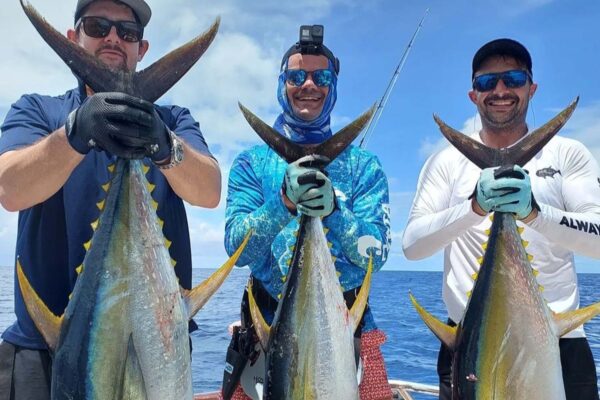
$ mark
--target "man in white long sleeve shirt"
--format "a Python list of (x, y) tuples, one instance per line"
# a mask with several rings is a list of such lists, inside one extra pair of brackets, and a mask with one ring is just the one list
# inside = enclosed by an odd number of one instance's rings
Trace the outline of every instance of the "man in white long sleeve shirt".
[[(482, 244), (489, 239), (485, 231), (492, 226), (488, 214), (494, 210), (515, 213), (520, 227), (524, 227), (523, 239), (528, 242), (527, 252), (533, 256), (532, 267), (539, 271), (538, 283), (544, 287), (543, 295), (554, 312), (578, 309), (579, 294), (573, 253), (600, 259), (600, 169), (597, 162), (583, 144), (557, 135), (522, 169), (516, 165), (514, 169), (522, 172), (522, 178), (508, 177), (495, 178), (492, 169), (481, 170), (450, 145), (428, 159), (420, 174), (416, 193), (403, 239), (403, 249), (407, 259), (423, 259), (444, 248), (444, 272), (443, 295), (451, 325), (461, 320), (467, 303), (467, 293), (473, 289), (473, 274), (479, 270), (478, 259), (484, 255)], [(468, 96), (477, 107), (482, 120), (482, 130), (470, 136), (492, 148), (510, 147), (528, 134), (528, 128), (525, 121), (529, 100), (535, 93), (538, 84), (533, 83), (531, 57), (525, 47), (512, 39), (498, 39), (484, 45), (475, 55), (473, 61), (473, 87)], [(598, 399), (597, 377), (593, 357), (583, 329), (579, 327), (560, 339), (561, 359), (567, 400)], [(451, 352), (443, 344), (438, 359), (438, 373), (440, 377), (440, 399), (451, 399)], [(508, 194), (508, 189), (515, 187), (519, 189)], [(486, 193), (485, 187), (496, 188)]]

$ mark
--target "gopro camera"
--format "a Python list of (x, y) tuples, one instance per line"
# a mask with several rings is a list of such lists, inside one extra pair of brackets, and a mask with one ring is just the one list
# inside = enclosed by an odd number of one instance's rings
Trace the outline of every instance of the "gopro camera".
[(301, 48), (302, 54), (319, 54), (323, 43), (324, 31), (324, 25), (302, 25), (300, 28), (299, 40), (299, 44)]

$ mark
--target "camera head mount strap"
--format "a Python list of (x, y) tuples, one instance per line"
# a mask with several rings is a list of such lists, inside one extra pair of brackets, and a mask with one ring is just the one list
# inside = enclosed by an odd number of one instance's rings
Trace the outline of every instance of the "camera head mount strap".
[(328, 58), (334, 67), (336, 75), (339, 75), (340, 65), (339, 59), (323, 44), (324, 29), (323, 25), (302, 25), (300, 28), (299, 41), (290, 47), (284, 55), (281, 62), (282, 69), (291, 55), (296, 54), (322, 55)]

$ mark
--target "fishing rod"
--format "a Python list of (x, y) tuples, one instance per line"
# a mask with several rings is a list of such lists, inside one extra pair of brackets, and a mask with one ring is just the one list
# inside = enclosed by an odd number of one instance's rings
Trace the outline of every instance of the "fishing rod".
[(415, 40), (429, 11), (429, 8), (427, 8), (418, 26), (404, 51), (391, 79), (383, 95), (378, 104), (374, 115), (370, 121), (361, 140), (360, 145), (361, 148), (367, 148), (368, 140), (365, 142), (372, 134), (375, 129), (390, 95), (409, 54)]

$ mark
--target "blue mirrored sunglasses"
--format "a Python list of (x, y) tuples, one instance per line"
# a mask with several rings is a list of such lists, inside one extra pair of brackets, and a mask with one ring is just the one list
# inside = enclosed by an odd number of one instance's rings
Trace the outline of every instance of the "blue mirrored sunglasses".
[(499, 80), (501, 79), (507, 88), (519, 88), (525, 85), (531, 78), (530, 74), (526, 71), (522, 70), (511, 70), (506, 72), (485, 74), (475, 77), (473, 80), (473, 88), (480, 92), (485, 92), (493, 90), (496, 86)]
[(316, 86), (323, 87), (330, 86), (333, 81), (333, 72), (328, 69), (320, 69), (312, 71), (308, 71), (301, 69), (289, 69), (285, 71), (285, 76), (286, 80), (290, 85), (298, 87), (303, 85), (310, 74), (312, 79)]

